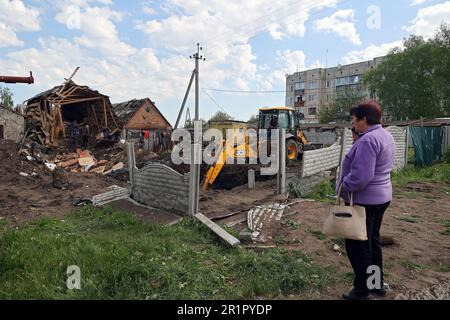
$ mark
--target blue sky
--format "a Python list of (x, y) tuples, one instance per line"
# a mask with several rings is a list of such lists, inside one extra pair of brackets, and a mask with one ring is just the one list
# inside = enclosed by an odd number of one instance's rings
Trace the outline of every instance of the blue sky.
[[(401, 40), (413, 33), (429, 38), (442, 21), (450, 23), (450, 1), (416, 0), (377, 1), (335, 0), (281, 0), (277, 1), (257, 0), (240, 1), (230, 0), (169, 0), (165, 1), (85, 0), (64, 0), (60, 1), (40, 0), (0, 0), (0, 74), (24, 76), (32, 69), (36, 80), (34, 85), (9, 85), (14, 94), (15, 103), (19, 103), (40, 92), (63, 82), (78, 65), (81, 69), (74, 79), (78, 83), (89, 86), (109, 96), (113, 103), (135, 98), (150, 97), (170, 122), (174, 123), (195, 62), (188, 57), (195, 52), (197, 41), (202, 43), (207, 61), (201, 63), (200, 85), (202, 89), (200, 99), (201, 117), (207, 119), (219, 110), (224, 110), (239, 120), (246, 120), (262, 106), (284, 105), (284, 93), (230, 93), (211, 91), (204, 88), (212, 88), (242, 91), (282, 91), (285, 87), (285, 74), (316, 67), (323, 67), (360, 61), (383, 55), (390, 49), (401, 44)], [(193, 91), (188, 103), (193, 115)]]

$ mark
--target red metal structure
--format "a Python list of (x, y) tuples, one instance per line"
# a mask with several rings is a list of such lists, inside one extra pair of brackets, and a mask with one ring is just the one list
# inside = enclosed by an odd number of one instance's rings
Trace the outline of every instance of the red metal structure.
[(28, 77), (24, 77), (6, 76), (0, 76), (0, 83), (21, 83), (32, 84), (34, 83), (34, 79), (31, 70), (30, 72), (30, 76)]

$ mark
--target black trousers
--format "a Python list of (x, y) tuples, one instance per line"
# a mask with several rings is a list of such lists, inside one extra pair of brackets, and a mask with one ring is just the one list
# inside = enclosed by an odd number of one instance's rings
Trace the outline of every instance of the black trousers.
[(380, 241), (380, 230), (384, 213), (390, 204), (390, 202), (379, 205), (367, 205), (357, 204), (366, 208), (366, 221), (368, 240), (366, 241), (361, 241), (346, 239), (345, 243), (347, 255), (349, 259), (355, 274), (354, 285), (354, 289), (356, 294), (364, 295), (368, 294), (367, 279), (368, 279), (367, 268), (372, 265), (375, 265), (379, 267), (381, 271), (381, 285), (383, 282), (383, 272), (382, 251)]

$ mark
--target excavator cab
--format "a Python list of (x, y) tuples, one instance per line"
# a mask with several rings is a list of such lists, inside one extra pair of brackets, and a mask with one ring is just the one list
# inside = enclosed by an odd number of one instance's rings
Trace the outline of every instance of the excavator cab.
[(268, 143), (267, 150), (270, 151), (270, 139), (271, 141), (270, 129), (286, 129), (286, 138), (287, 160), (294, 160), (301, 159), (301, 155), (303, 154), (304, 146), (308, 144), (308, 142), (303, 132), (300, 128), (300, 123), (301, 115), (294, 110), (296, 109), (285, 107), (273, 107), (271, 108), (261, 108), (259, 111), (259, 122), (258, 129), (265, 129), (269, 130), (267, 140), (264, 140), (262, 137), (258, 139), (259, 143)]

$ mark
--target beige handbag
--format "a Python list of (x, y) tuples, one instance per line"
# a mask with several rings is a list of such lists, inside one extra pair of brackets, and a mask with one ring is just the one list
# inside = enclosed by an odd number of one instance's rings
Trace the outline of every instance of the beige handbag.
[(365, 208), (353, 204), (353, 193), (350, 193), (350, 206), (341, 205), (341, 199), (340, 195), (342, 190), (342, 183), (339, 187), (339, 191), (337, 197), (335, 206), (332, 209), (324, 224), (323, 229), (324, 234), (331, 236), (334, 236), (342, 238), (363, 241), (368, 240), (366, 225), (366, 215)]

